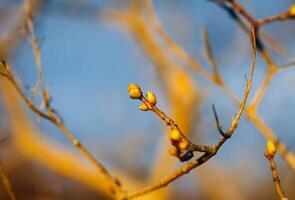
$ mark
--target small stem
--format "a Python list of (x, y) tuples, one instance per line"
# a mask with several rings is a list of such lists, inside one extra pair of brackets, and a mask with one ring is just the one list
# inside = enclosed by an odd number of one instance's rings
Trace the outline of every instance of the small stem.
[(280, 199), (281, 200), (287, 199), (286, 198), (286, 197), (283, 190), (281, 183), (280, 178), (278, 174), (277, 168), (273, 157), (275, 155), (269, 155), (266, 151), (264, 155), (268, 159), (270, 167), (272, 174), (273, 180), (275, 187), (277, 193)]

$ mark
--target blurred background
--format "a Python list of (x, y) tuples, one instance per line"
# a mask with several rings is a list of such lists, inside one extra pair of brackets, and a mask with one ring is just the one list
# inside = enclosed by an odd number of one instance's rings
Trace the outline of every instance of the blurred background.
[[(141, 112), (138, 108), (139, 102), (129, 99), (127, 87), (129, 83), (138, 83), (144, 91), (151, 90), (156, 94), (159, 108), (173, 118), (192, 141), (198, 144), (214, 144), (219, 137), (210, 105), (215, 104), (224, 128), (231, 126), (231, 115), (235, 115), (238, 109), (228, 95), (210, 81), (199, 74), (169, 52), (168, 47), (156, 30), (155, 19), (146, 13), (145, 1), (111, 0), (107, 1), (95, 0), (36, 0), (32, 3), (35, 31), (40, 43), (44, 79), (52, 101), (52, 107), (58, 111), (66, 127), (122, 182), (124, 188), (133, 189), (149, 184), (170, 173), (183, 164), (168, 154), (167, 126), (151, 112)], [(0, 138), (8, 137), (0, 146), (1, 162), (9, 178), (18, 200), (47, 199), (111, 199), (103, 188), (104, 180), (100, 181), (95, 169), (71, 144), (58, 128), (30, 111), (16, 95), (12, 87), (1, 77), (0, 96)], [(234, 135), (220, 150), (218, 154), (207, 163), (178, 179), (163, 189), (139, 198), (140, 199), (277, 199), (267, 159), (263, 155), (266, 140), (244, 115)], [(212, 70), (208, 61), (204, 55), (205, 47), (200, 31), (203, 26), (207, 28), (213, 52), (218, 64), (218, 69), (224, 81), (237, 97), (241, 100), (246, 83), (244, 75), (249, 75), (252, 51), (248, 36), (226, 12), (214, 3), (204, 0), (154, 0), (153, 5), (160, 22), (172, 39), (203, 67), (208, 71)], [(31, 45), (27, 37), (22, 37), (21, 30), (23, 19), (23, 0), (0, 0), (0, 56), (10, 64), (28, 96), (32, 95), (29, 88), (33, 88), (38, 77)], [(291, 151), (295, 151), (295, 123), (293, 123), (295, 115), (295, 70), (291, 67), (276, 74), (267, 91), (258, 109), (259, 116), (288, 147)], [(279, 66), (295, 60), (294, 19), (265, 26), (262, 30), (280, 47), (280, 54), (268, 47), (272, 57)], [(240, 2), (257, 20), (287, 11), (294, 1), (286, 0), (241, 0)], [(278, 153), (276, 160), (283, 187), (289, 199), (295, 199), (294, 187), (295, 181), (295, 173)], [(267, 70), (267, 66), (258, 52), (252, 90), (248, 99), (252, 99)], [(1, 185), (0, 190), (0, 200), (10, 199)], [(36, 94), (34, 101), (38, 107), (42, 104), (42, 99)]]

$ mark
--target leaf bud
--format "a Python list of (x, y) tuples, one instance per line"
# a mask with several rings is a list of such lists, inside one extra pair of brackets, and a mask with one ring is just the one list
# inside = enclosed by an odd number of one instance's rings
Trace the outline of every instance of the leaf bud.
[(181, 135), (179, 131), (179, 130), (174, 128), (175, 129), (171, 129), (173, 130), (171, 131), (169, 136), (170, 138), (170, 140), (175, 141), (179, 141), (181, 139)]
[(149, 109), (147, 105), (145, 104), (141, 104), (139, 107), (140, 110), (143, 111), (148, 111)]
[(149, 91), (146, 93), (146, 98), (148, 102), (152, 105), (156, 105), (156, 97), (153, 92)]
[(128, 87), (129, 94), (130, 98), (135, 99), (141, 99), (142, 97), (142, 92), (140, 86), (136, 84), (129, 84)]

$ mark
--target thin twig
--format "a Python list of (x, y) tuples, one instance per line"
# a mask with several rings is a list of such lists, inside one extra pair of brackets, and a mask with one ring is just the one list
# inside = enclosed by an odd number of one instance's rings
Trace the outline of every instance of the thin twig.
[(280, 200), (287, 200), (286, 196), (285, 195), (281, 184), (280, 177), (279, 177), (277, 168), (275, 163), (274, 158), (276, 151), (275, 143), (271, 141), (268, 141), (267, 144), (267, 149), (264, 154), (267, 159), (268, 159), (270, 167), (272, 174), (273, 180), (277, 194), (278, 194)]
[(268, 24), (276, 22), (290, 20), (294, 19), (294, 15), (293, 15), (289, 12), (284, 12), (278, 15), (266, 18), (263, 19), (258, 21), (258, 25), (261, 27)]
[(35, 33), (35, 31), (31, 9), (32, 9), (31, 1), (27, 0), (25, 3), (25, 6), (24, 6), (27, 11), (26, 13), (28, 13), (26, 17), (25, 15), (26, 26), (30, 35), (29, 40), (31, 44), (33, 52), (35, 62), (38, 74), (38, 77), (36, 85), (34, 87), (33, 92), (39, 91), (38, 90), (39, 84), (41, 88), (41, 93), (43, 101), (43, 103), (49, 115), (53, 115), (53, 110), (50, 106), (50, 101), (49, 97), (44, 81), (42, 67), (41, 53), (39, 41)]

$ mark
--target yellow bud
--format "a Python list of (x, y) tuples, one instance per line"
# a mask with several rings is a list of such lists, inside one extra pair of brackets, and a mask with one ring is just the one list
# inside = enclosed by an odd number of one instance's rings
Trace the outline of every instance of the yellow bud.
[(172, 156), (177, 156), (178, 154), (178, 150), (174, 147), (170, 147), (169, 150), (169, 154)]
[(134, 84), (129, 84), (128, 86), (129, 94), (130, 98), (135, 99), (140, 99), (142, 96), (142, 92), (140, 87), (138, 86), (140, 85)]
[(140, 99), (142, 96), (142, 92), (140, 90), (136, 89), (131, 89), (129, 92), (129, 94), (130, 98), (135, 99)]
[(179, 131), (177, 129), (173, 129), (170, 133), (170, 139), (173, 141), (179, 141), (181, 139), (181, 135)]
[(266, 145), (267, 149), (267, 154), (271, 156), (275, 156), (274, 155), (276, 151), (276, 148), (274, 143), (270, 140), (268, 140)]
[(183, 150), (186, 150), (189, 144), (188, 143), (186, 140), (183, 140), (178, 143), (178, 147)]
[(139, 107), (139, 108), (141, 111), (145, 111), (149, 110), (148, 106), (145, 104), (141, 104)]
[(155, 105), (156, 103), (156, 96), (154, 95), (155, 94), (150, 91), (149, 90), (146, 94), (146, 98), (147, 100), (151, 105)]
[(294, 3), (291, 7), (290, 5), (289, 12), (292, 16), (295, 16), (295, 5)]
[(136, 84), (128, 84), (128, 90), (134, 89), (138, 89), (141, 90), (140, 86)]

